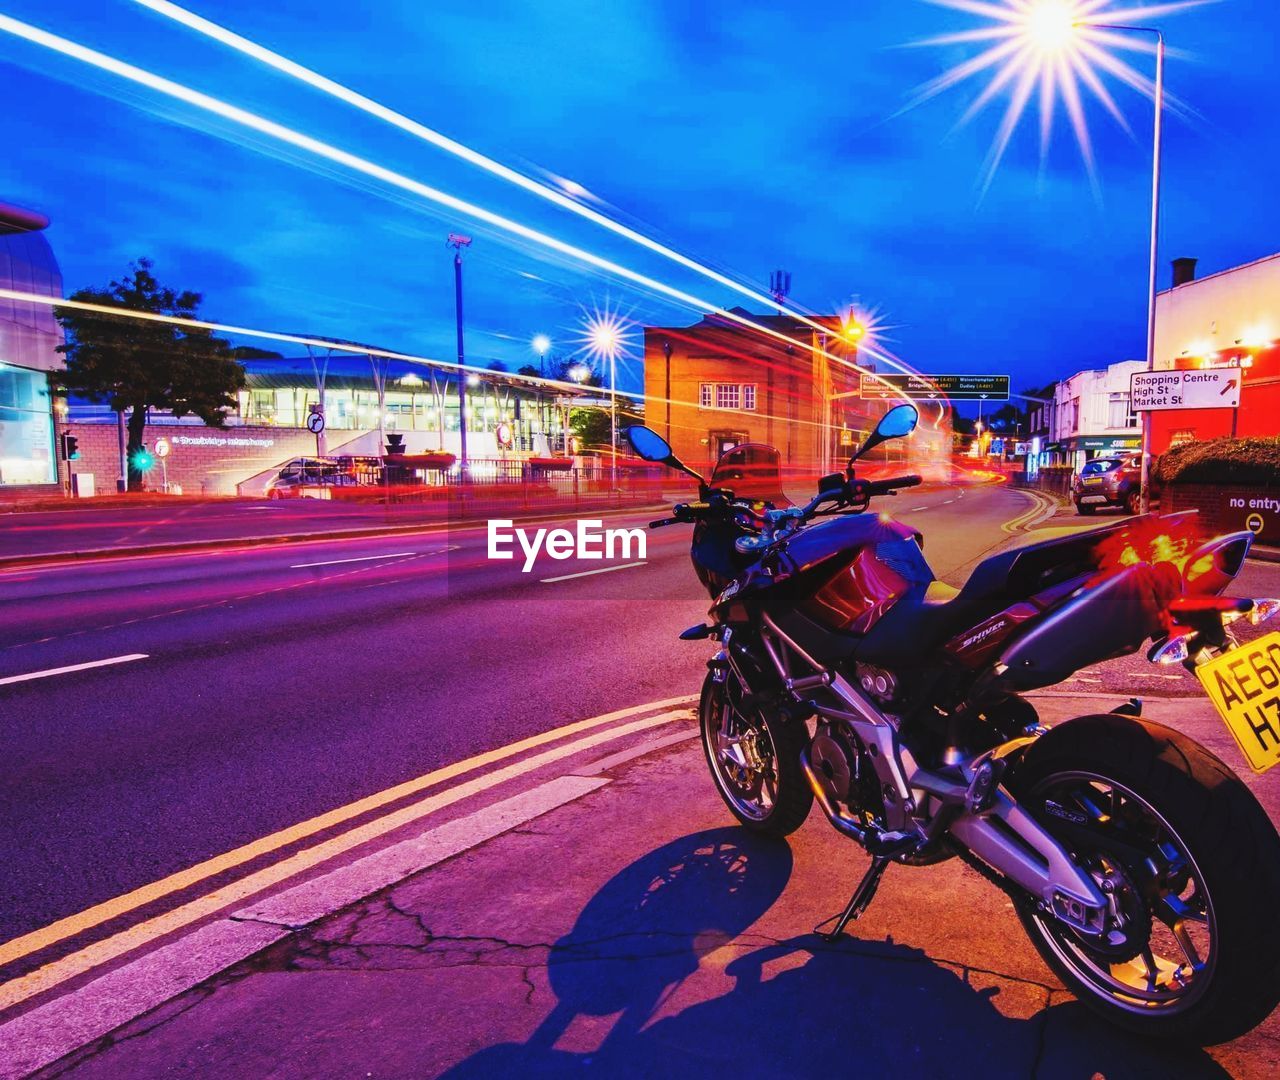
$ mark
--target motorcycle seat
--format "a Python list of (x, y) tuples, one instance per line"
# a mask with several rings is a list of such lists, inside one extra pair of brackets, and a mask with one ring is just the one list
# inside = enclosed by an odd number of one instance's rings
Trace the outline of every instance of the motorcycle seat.
[(1061, 537), (996, 554), (978, 564), (959, 590), (938, 580), (914, 586), (903, 595), (867, 633), (856, 650), (858, 660), (889, 665), (910, 666), (928, 664), (932, 652), (953, 637), (1057, 581), (1088, 570), (1093, 564), (1093, 551), (1101, 531)]

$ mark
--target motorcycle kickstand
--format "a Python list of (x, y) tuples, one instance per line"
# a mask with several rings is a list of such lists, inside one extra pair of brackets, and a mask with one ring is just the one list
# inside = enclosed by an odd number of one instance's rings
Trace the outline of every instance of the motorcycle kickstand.
[(825, 941), (833, 942), (841, 936), (848, 923), (858, 919), (865, 911), (874, 897), (881, 878), (892, 860), (887, 856), (873, 856), (869, 867), (854, 892), (847, 906), (838, 918), (834, 927), (830, 932), (825, 932), (816, 927), (814, 933)]

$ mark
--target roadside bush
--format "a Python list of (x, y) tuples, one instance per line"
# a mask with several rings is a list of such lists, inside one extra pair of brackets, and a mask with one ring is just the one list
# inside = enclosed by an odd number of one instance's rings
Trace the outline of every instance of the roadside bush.
[(1280, 437), (1256, 437), (1233, 439), (1226, 437), (1212, 440), (1188, 442), (1169, 450), (1156, 461), (1154, 476), (1158, 483), (1226, 483), (1280, 485)]

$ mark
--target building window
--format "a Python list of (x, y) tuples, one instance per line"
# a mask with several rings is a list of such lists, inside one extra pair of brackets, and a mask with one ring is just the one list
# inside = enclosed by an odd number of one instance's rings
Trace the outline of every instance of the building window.
[(1137, 414), (1130, 409), (1130, 394), (1126, 392), (1118, 392), (1109, 394), (1107, 428), (1112, 429), (1130, 428), (1138, 426)]
[(736, 410), (756, 411), (757, 407), (757, 384), (721, 383), (700, 383), (699, 406), (705, 409)]
[(740, 405), (740, 386), (736, 384), (717, 384), (715, 397), (717, 409), (738, 409)]

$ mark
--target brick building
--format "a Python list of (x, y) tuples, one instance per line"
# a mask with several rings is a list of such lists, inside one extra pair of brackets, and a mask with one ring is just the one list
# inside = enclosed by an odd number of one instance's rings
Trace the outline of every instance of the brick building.
[[(838, 317), (826, 316), (813, 320), (831, 328), (826, 335), (788, 316), (756, 316), (737, 307), (735, 313), (792, 340), (793, 345), (713, 314), (688, 327), (645, 327), (646, 424), (669, 440), (677, 456), (695, 469), (707, 469), (726, 448), (745, 442), (762, 442), (780, 449), (786, 466), (815, 472), (838, 467), (886, 409), (887, 404), (858, 398), (859, 360), (856, 342)], [(829, 360), (824, 351), (847, 363)]]

